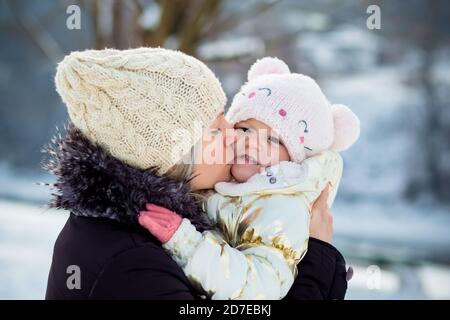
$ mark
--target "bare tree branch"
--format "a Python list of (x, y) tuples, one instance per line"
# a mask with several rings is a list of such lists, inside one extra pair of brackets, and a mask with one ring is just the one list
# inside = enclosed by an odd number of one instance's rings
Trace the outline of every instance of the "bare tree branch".
[(199, 39), (204, 26), (208, 23), (208, 17), (210, 17), (214, 11), (216, 11), (218, 7), (222, 0), (204, 0), (196, 13), (191, 20), (187, 20), (182, 33), (180, 37), (180, 42), (179, 49), (185, 52), (193, 54), (195, 50), (195, 46)]
[(169, 35), (172, 29), (176, 15), (177, 9), (177, 2), (179, 1), (173, 0), (163, 0), (160, 5), (161, 7), (161, 15), (159, 24), (155, 31), (151, 33), (147, 33), (145, 36), (144, 43), (146, 44), (150, 44), (154, 46), (163, 46), (165, 41)]
[(239, 13), (233, 12), (223, 19), (211, 19), (210, 24), (205, 28), (206, 32), (223, 33), (237, 27), (244, 22), (260, 17), (260, 15), (268, 11), (278, 4), (282, 2), (282, 0), (275, 0), (273, 1), (268, 1), (258, 2), (258, 4), (254, 6), (251, 6), (246, 10)]

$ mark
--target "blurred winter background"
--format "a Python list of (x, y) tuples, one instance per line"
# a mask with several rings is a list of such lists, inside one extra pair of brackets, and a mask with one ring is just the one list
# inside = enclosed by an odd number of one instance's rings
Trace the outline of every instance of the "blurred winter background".
[[(230, 98), (243, 82), (250, 64), (264, 55), (277, 56), (287, 61), (292, 69), (315, 77), (332, 101), (349, 105), (361, 119), (362, 135), (356, 145), (344, 153), (345, 171), (338, 197), (332, 210), (335, 218), (335, 243), (355, 270), (347, 295), (347, 299), (450, 299), (450, 13), (450, 2), (443, 0), (378, 1), (336, 0), (245, 0), (150, 0), (54, 1), (0, 0), (0, 299), (43, 299), (53, 243), (68, 214), (47, 210), (45, 204), (49, 197), (49, 190), (34, 183), (53, 181), (40, 168), (41, 148), (67, 119), (66, 111), (55, 91), (53, 80), (56, 64), (69, 51), (88, 48), (154, 46), (177, 48), (201, 58), (218, 74)], [(74, 11), (65, 12), (72, 3), (80, 7), (81, 29), (69, 30), (65, 21)], [(366, 23), (372, 12), (367, 13), (368, 5), (378, 5), (381, 10), (381, 28), (370, 30)]]

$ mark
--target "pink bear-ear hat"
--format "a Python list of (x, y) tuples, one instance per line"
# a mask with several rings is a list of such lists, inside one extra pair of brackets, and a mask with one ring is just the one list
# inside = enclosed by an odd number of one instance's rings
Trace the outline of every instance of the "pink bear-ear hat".
[(331, 149), (337, 152), (343, 151), (347, 149), (356, 142), (360, 135), (360, 121), (358, 117), (346, 106), (341, 104), (335, 104), (331, 106), (333, 118), (334, 126), (334, 139), (332, 144)]
[(248, 73), (248, 80), (250, 81), (256, 78), (264, 75), (275, 74), (289, 74), (290, 72), (289, 68), (286, 63), (279, 59), (274, 57), (266, 57), (256, 61), (251, 67)]
[[(288, 98), (284, 99), (281, 105), (277, 99), (266, 99), (258, 98), (255, 104), (249, 107), (239, 99), (234, 100), (225, 118), (232, 124), (249, 118), (254, 118), (264, 122), (271, 127), (282, 128), (280, 135), (284, 140), (293, 161), (300, 162), (306, 157), (327, 149), (331, 149), (338, 152), (347, 149), (357, 140), (360, 133), (359, 118), (348, 108), (341, 105), (331, 105), (314, 79), (305, 75), (290, 72), (289, 68), (282, 60), (272, 57), (265, 57), (255, 62), (248, 71), (248, 82), (243, 85), (255, 91), (255, 85), (267, 87), (276, 84), (277, 97), (283, 97), (289, 90), (293, 90)], [(314, 130), (313, 136), (296, 131), (295, 123), (289, 123), (300, 117), (301, 111), (308, 115), (308, 122), (321, 122), (320, 130)], [(249, 99), (259, 96), (253, 92), (244, 92)], [(297, 90), (294, 84), (300, 86), (302, 90)], [(320, 121), (318, 117), (323, 117)]]

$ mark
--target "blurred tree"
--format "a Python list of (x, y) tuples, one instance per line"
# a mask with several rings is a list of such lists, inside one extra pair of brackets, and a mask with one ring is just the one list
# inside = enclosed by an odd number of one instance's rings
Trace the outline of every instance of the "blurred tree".
[(115, 0), (85, 0), (80, 3), (90, 11), (94, 28), (96, 48), (112, 47), (120, 49), (138, 46), (150, 46), (154, 47), (161, 46), (174, 48), (195, 56), (200, 40), (217, 35), (237, 26), (248, 18), (248, 14), (257, 15), (273, 7), (280, 0), (262, 1), (248, 1), (249, 5), (243, 11), (237, 10), (229, 15), (222, 16), (220, 8), (224, 1), (220, 0), (163, 0), (145, 1), (133, 0), (129, 1)]
[[(242, 23), (250, 20), (257, 21), (262, 14), (278, 4), (282, 0), (70, 0), (44, 0), (40, 1), (14, 0), (0, 0), (0, 94), (2, 101), (0, 108), (0, 170), (3, 163), (18, 169), (26, 169), (39, 170), (40, 150), (54, 132), (55, 124), (62, 125), (67, 119), (66, 111), (54, 89), (53, 79), (56, 65), (69, 51), (90, 48), (126, 48), (142, 46), (161, 46), (181, 50), (197, 56), (199, 46), (211, 40), (221, 39), (225, 34), (234, 32)], [(75, 4), (81, 7), (81, 30), (72, 30), (66, 29), (67, 7)], [(247, 50), (225, 52), (228, 60), (251, 55), (253, 61), (255, 54), (252, 47), (242, 41), (238, 43)], [(239, 64), (233, 63), (234, 67), (239, 69)], [(222, 50), (216, 47), (215, 52)], [(223, 68), (228, 70), (228, 64)]]
[(54, 132), (55, 124), (61, 124), (65, 117), (65, 109), (60, 107), (61, 101), (54, 89), (53, 78), (56, 63), (61, 60), (67, 50), (73, 50), (78, 46), (83, 46), (89, 42), (88, 34), (75, 31), (71, 31), (66, 28), (66, 6), (62, 6), (60, 2), (36, 2), (13, 0), (0, 0), (0, 95), (2, 99), (0, 106), (0, 177), (2, 169), (6, 168), (39, 170), (40, 152), (41, 147), (48, 142), (50, 137)]

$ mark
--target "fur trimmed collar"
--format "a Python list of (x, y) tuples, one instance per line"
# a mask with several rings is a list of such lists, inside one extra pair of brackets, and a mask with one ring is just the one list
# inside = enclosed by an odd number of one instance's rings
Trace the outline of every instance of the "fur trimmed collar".
[(50, 159), (44, 164), (44, 168), (56, 176), (57, 180), (53, 186), (56, 190), (50, 203), (51, 207), (68, 210), (79, 216), (110, 218), (124, 223), (137, 225), (137, 214), (144, 209), (146, 203), (153, 203), (167, 208), (190, 220), (200, 232), (211, 229), (211, 224), (197, 199), (190, 191), (189, 180), (177, 181), (167, 177), (157, 175), (157, 168), (151, 168), (147, 170), (136, 169), (127, 165), (105, 152), (100, 146), (89, 141), (73, 124), (69, 124), (64, 137), (55, 137), (45, 151), (50, 154)]

